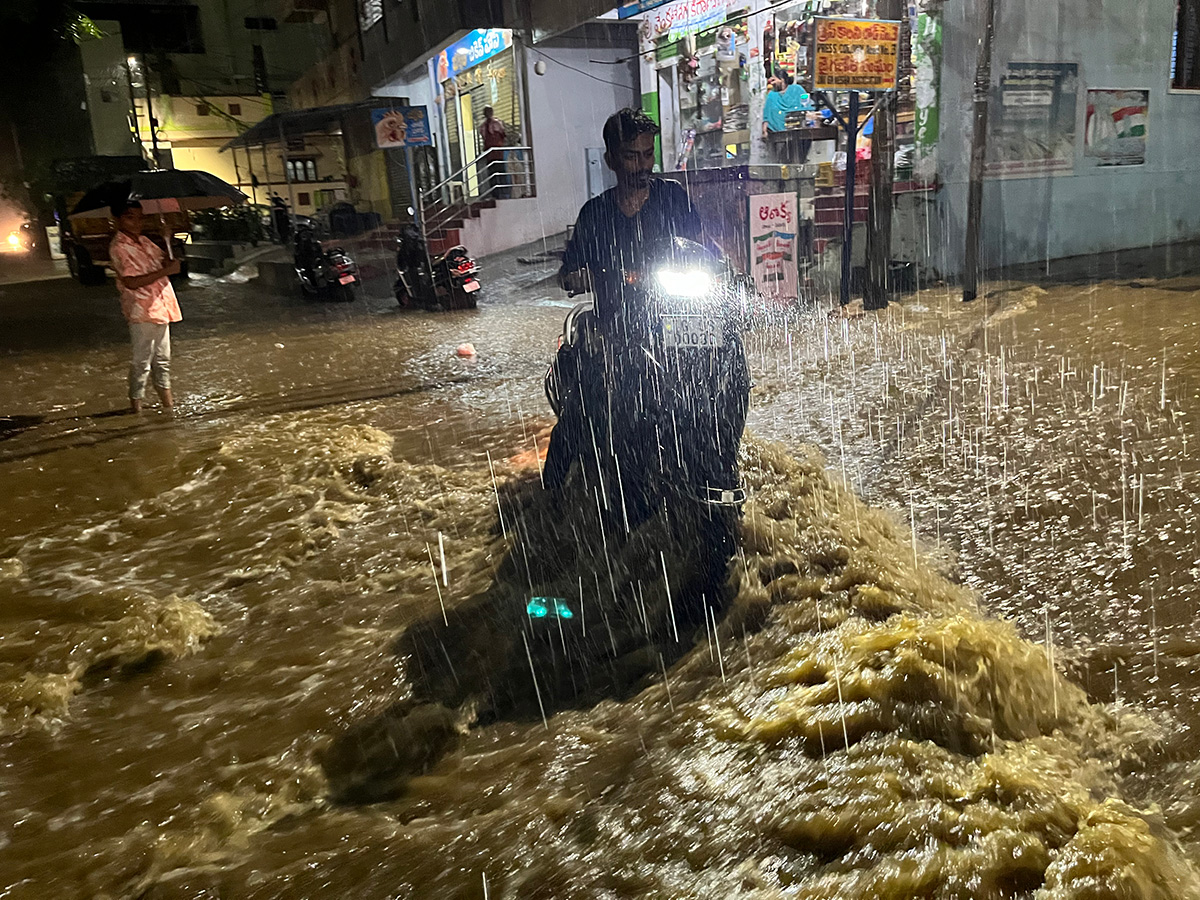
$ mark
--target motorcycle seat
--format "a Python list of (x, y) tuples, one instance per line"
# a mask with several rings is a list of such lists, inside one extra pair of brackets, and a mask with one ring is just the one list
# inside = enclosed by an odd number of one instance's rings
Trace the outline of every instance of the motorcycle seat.
[(431, 257), (432, 264), (435, 266), (442, 264), (449, 256), (457, 251), (462, 251), (466, 254), (466, 247), (463, 245), (457, 245), (450, 248), (440, 255), (435, 255)]

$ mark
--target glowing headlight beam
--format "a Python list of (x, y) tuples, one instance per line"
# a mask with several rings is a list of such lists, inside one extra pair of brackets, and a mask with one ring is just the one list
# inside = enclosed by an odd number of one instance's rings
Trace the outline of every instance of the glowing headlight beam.
[(712, 277), (708, 272), (698, 269), (686, 270), (662, 269), (655, 272), (655, 279), (660, 289), (666, 293), (673, 296), (691, 299), (698, 299), (705, 296), (712, 290), (714, 282)]

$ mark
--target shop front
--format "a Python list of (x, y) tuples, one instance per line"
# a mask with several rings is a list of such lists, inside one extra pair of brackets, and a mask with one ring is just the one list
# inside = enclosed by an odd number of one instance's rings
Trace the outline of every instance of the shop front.
[[(814, 21), (817, 17), (880, 18), (877, 0), (805, 0), (781, 4), (767, 0), (676, 0), (665, 3), (629, 3), (617, 10), (617, 16), (638, 19), (643, 108), (657, 116), (662, 129), (661, 166), (665, 175), (685, 181), (695, 197), (716, 214), (710, 227), (732, 257), (752, 266), (749, 211), (755, 197), (790, 194), (797, 198), (797, 249), (801, 274), (842, 231), (844, 194), (847, 147), (835, 111), (845, 117), (850, 97), (849, 89), (819, 95), (813, 91)], [(932, 17), (915, 2), (906, 5), (901, 30), (897, 88), (887, 112), (893, 125), (896, 181), (901, 192), (913, 188), (913, 165), (919, 156), (925, 172), (932, 171), (930, 142), (936, 141), (937, 56), (929, 51)], [(868, 174), (873, 121), (868, 121), (854, 151), (862, 184)], [(934, 128), (918, 129), (919, 112), (913, 86), (920, 73), (925, 121)], [(913, 35), (927, 36), (916, 55), (930, 71), (917, 73), (913, 65)], [(864, 117), (879, 95), (862, 94)], [(769, 93), (784, 86), (786, 90), (768, 104)], [(865, 202), (854, 221), (866, 218)]]
[(494, 117), (503, 124), (506, 145), (514, 146), (523, 144), (525, 116), (522, 77), (510, 29), (482, 29), (471, 32), (429, 61), (429, 74), (441, 115), (444, 155), (442, 162), (444, 171), (457, 180), (465, 197), (475, 197), (486, 191), (488, 177), (482, 128), (485, 121), (485, 109), (491, 108)]

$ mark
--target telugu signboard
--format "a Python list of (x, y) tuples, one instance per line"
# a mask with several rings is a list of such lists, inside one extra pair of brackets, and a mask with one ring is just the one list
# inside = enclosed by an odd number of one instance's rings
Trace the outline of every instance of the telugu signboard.
[(894, 90), (897, 84), (898, 49), (901, 23), (897, 21), (835, 18), (816, 18), (815, 25), (814, 90), (840, 90), (881, 91)]
[(425, 106), (411, 107), (372, 109), (371, 117), (376, 139), (376, 145), (382, 149), (401, 148), (430, 145), (432, 141), (427, 110)]
[(799, 293), (797, 196), (793, 193), (750, 196), (749, 235), (751, 274), (764, 297), (782, 302), (798, 300)]
[(1145, 163), (1147, 125), (1150, 98), (1148, 90), (1088, 89), (1087, 102), (1084, 156), (1098, 160), (1098, 165), (1141, 165)]
[(512, 31), (508, 29), (477, 29), (441, 52), (437, 60), (437, 79), (439, 83), (445, 82), (466, 70), (502, 52), (512, 46)]
[(731, 0), (676, 0), (656, 8), (646, 14), (639, 31), (642, 52), (652, 51), (658, 41), (676, 41), (688, 34), (694, 34), (721, 25), (726, 19)]
[(1017, 178), (1071, 174), (1075, 163), (1076, 119), (1078, 83), (1078, 63), (1009, 62), (999, 87), (998, 100), (992, 107), (985, 174), (992, 177)]

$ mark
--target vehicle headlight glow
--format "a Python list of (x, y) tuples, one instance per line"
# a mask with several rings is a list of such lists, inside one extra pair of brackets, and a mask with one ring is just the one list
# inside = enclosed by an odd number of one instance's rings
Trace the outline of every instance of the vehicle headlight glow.
[(702, 269), (660, 269), (655, 274), (655, 279), (660, 289), (671, 296), (690, 299), (699, 299), (710, 293), (714, 285), (714, 281), (712, 275)]
[(8, 242), (10, 246), (14, 248), (18, 246), (20, 242), (20, 238), (17, 232), (12, 232), (8, 237)]

